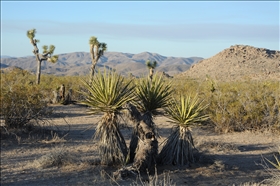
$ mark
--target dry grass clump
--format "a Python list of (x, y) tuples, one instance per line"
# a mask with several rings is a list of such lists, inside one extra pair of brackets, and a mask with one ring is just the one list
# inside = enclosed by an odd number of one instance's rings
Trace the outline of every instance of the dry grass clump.
[(143, 178), (139, 177), (137, 177), (137, 180), (130, 185), (135, 186), (174, 186), (177, 184), (172, 182), (174, 181), (170, 178), (170, 173), (168, 172), (164, 172), (160, 178), (157, 173), (157, 171), (154, 176), (149, 175), (148, 178), (148, 180), (143, 180)]
[[(246, 182), (246, 183), (239, 184), (238, 186), (267, 186), (267, 185), (259, 183)], [(235, 185), (236, 184), (232, 185), (235, 186)]]
[(59, 167), (76, 164), (78, 160), (77, 157), (74, 156), (70, 154), (68, 150), (66, 150), (63, 148), (55, 148), (50, 152), (36, 160), (34, 160), (33, 165), (36, 168), (42, 168), (42, 169), (46, 168), (55, 167)]
[(280, 145), (279, 145), (274, 149), (276, 149), (276, 153), (274, 155), (274, 162), (273, 160), (271, 161), (266, 158), (264, 158), (264, 167), (266, 170), (271, 176), (271, 178), (264, 180), (264, 183), (269, 185), (272, 186), (279, 186), (280, 184)]
[(198, 145), (198, 148), (201, 149), (207, 149), (205, 150), (214, 149), (216, 151), (222, 151), (226, 152), (231, 151), (237, 152), (239, 151), (238, 146), (234, 144), (226, 143), (211, 141), (206, 141), (208, 142), (203, 142)]

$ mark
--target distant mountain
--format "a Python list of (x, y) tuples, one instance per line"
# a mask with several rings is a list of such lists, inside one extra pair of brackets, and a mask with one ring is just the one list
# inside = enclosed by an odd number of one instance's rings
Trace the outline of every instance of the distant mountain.
[(181, 76), (187, 76), (191, 78), (203, 78), (205, 79), (207, 75), (216, 80), (221, 80), (226, 81), (245, 79), (267, 79), (280, 80), (280, 51), (271, 50), (263, 48), (257, 48), (252, 46), (244, 45), (236, 45), (229, 48), (225, 49), (214, 56), (210, 58), (202, 60), (197, 63), (192, 65), (190, 69), (178, 75)]
[[(128, 75), (131, 73), (135, 76), (139, 76), (147, 74), (148, 72), (145, 62), (148, 60), (154, 61), (153, 60), (157, 61), (158, 65), (156, 71), (164, 72), (172, 76), (179, 73), (183, 72), (190, 68), (191, 65), (203, 59), (199, 57), (181, 58), (177, 57), (168, 57), (164, 56), (154, 53), (145, 52), (137, 54), (124, 53), (116, 52), (106, 52), (100, 59), (97, 64), (97, 68), (102, 68), (104, 67), (114, 69), (119, 73), (124, 75)], [(90, 53), (86, 52), (76, 52), (72, 53), (68, 53), (60, 54), (59, 57), (58, 62), (54, 64), (44, 61), (42, 63), (42, 73), (48, 74), (65, 75), (81, 75), (88, 74), (91, 64)], [(21, 68), (36, 73), (37, 64), (34, 55), (29, 57), (11, 58), (1, 58), (1, 69), (3, 65), (12, 66), (16, 66)]]
[(14, 58), (11, 56), (5, 55), (1, 55), (0, 57), (1, 59), (4, 58)]

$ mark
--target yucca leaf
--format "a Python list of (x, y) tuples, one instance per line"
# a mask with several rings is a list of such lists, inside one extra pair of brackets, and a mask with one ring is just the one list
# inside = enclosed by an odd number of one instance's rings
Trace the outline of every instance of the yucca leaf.
[(58, 59), (58, 55), (55, 55), (47, 59), (47, 61), (52, 63), (56, 63)]
[(175, 98), (171, 101), (169, 106), (165, 109), (166, 113), (168, 114), (167, 117), (172, 120), (172, 122), (181, 126), (185, 126), (186, 127), (191, 125), (197, 123), (204, 121), (208, 119), (208, 115), (203, 114), (203, 112), (207, 107), (208, 105), (203, 104), (203, 101), (199, 101), (198, 97), (196, 95), (192, 100), (190, 96), (185, 97), (181, 95), (180, 97), (180, 101), (175, 100)]
[(131, 84), (131, 80), (127, 83), (124, 82), (124, 78), (114, 72), (106, 72), (102, 73), (99, 71), (94, 77), (92, 83), (89, 83), (82, 79), (82, 81), (86, 88), (89, 92), (82, 93), (88, 97), (83, 103), (91, 107), (90, 109), (90, 113), (108, 112), (110, 113), (119, 112), (122, 107), (122, 105), (134, 98), (133, 92), (134, 86), (130, 86)]
[(98, 45), (99, 43), (96, 37), (94, 36), (92, 36), (89, 41), (89, 44), (92, 45)]
[(36, 32), (36, 29), (32, 29), (27, 31), (27, 36), (28, 38), (33, 40), (35, 36)]
[(168, 101), (170, 98), (172, 92), (171, 85), (170, 83), (165, 83), (162, 78), (162, 76), (158, 76), (157, 73), (154, 78), (151, 80), (147, 78), (140, 79), (140, 80), (137, 84), (135, 93), (136, 99), (134, 103), (139, 110), (143, 112), (148, 112), (146, 111), (155, 112), (157, 109), (166, 107), (168, 105)]
[(47, 53), (48, 51), (48, 46), (47, 45), (43, 45), (42, 47), (43, 49), (43, 53)]
[(280, 170), (280, 162), (276, 156), (274, 154), (274, 157), (277, 163), (274, 163), (266, 158), (265, 159), (272, 165), (277, 169)]
[(55, 50), (55, 46), (54, 45), (50, 45), (49, 49), (49, 53), (52, 54), (53, 54), (54, 50)]

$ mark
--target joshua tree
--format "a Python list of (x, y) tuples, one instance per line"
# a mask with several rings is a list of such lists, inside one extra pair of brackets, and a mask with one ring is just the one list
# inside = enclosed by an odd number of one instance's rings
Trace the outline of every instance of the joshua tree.
[(146, 64), (149, 69), (149, 76), (151, 80), (152, 80), (154, 72), (155, 67), (156, 69), (157, 63), (158, 62), (154, 61), (152, 62), (148, 60), (147, 62), (146, 60)]
[(138, 113), (137, 123), (134, 129), (132, 137), (130, 144), (130, 162), (134, 161), (133, 166), (141, 171), (152, 170), (153, 166), (156, 162), (156, 157), (158, 153), (158, 146), (157, 135), (155, 129), (155, 125), (153, 121), (153, 115), (158, 113), (157, 109), (166, 107), (171, 94), (171, 86), (168, 82), (167, 85), (163, 80), (161, 76), (159, 77), (155, 76), (152, 80), (148, 79), (143, 79), (137, 84), (135, 93), (136, 97), (134, 104), (139, 111), (144, 114), (140, 117)]
[(100, 71), (94, 76), (91, 83), (84, 80), (82, 81), (88, 91), (83, 93), (87, 96), (87, 100), (83, 103), (91, 107), (89, 113), (92, 114), (103, 112), (104, 114), (96, 129), (95, 135), (95, 139), (99, 137), (99, 151), (101, 159), (101, 164), (121, 163), (125, 162), (127, 154), (127, 147), (124, 139), (120, 131), (119, 126), (119, 117), (122, 110), (122, 106), (127, 102), (132, 100), (134, 98), (133, 93), (134, 86), (130, 86), (131, 82), (125, 83), (124, 78), (114, 72), (108, 72), (104, 71), (103, 75)]
[(193, 139), (191, 133), (190, 126), (199, 123), (208, 119), (207, 115), (203, 114), (203, 112), (208, 106), (202, 103), (204, 102), (199, 100), (197, 96), (192, 99), (189, 95), (188, 97), (181, 96), (178, 103), (174, 98), (171, 104), (164, 110), (168, 113), (167, 117), (170, 118), (175, 125), (172, 134), (168, 137), (162, 150), (159, 155), (158, 162), (162, 164), (185, 165), (189, 164), (194, 162), (193, 149), (195, 148), (194, 146)]
[(55, 49), (55, 47), (54, 45), (50, 45), (49, 47), (45, 45), (41, 48), (43, 48), (43, 54), (40, 54), (38, 49), (37, 44), (39, 41), (40, 40), (35, 39), (36, 29), (32, 29), (27, 31), (27, 37), (30, 39), (30, 43), (34, 46), (34, 48), (33, 52), (36, 58), (37, 62), (37, 72), (36, 83), (39, 84), (40, 84), (41, 68), (41, 62), (45, 60), (46, 60), (49, 62), (53, 63), (57, 62), (58, 58), (58, 55), (52, 55)]
[(99, 43), (99, 42), (96, 37), (92, 36), (89, 41), (90, 47), (90, 51), (92, 63), (90, 75), (90, 83), (92, 80), (94, 75), (95, 69), (95, 65), (96, 67), (97, 62), (101, 56), (103, 56), (104, 53), (107, 49), (107, 44), (105, 43)]

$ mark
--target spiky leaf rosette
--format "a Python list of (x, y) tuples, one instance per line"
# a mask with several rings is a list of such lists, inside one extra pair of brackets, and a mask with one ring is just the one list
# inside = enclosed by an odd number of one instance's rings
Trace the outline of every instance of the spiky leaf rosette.
[(49, 53), (52, 54), (53, 54), (54, 50), (55, 50), (55, 46), (54, 45), (50, 45), (49, 49)]
[(107, 49), (107, 44), (105, 43), (100, 43), (99, 46), (100, 49), (104, 51), (108, 50)]
[(155, 69), (157, 65), (157, 62), (155, 61), (151, 62), (149, 59), (147, 62), (146, 60), (146, 64), (149, 69)]
[(48, 62), (55, 63), (57, 62), (59, 56), (57, 55), (55, 55), (47, 59)]
[(48, 46), (47, 45), (43, 45), (42, 47), (43, 49), (43, 53), (47, 53), (48, 51)]
[(95, 36), (91, 36), (93, 37), (90, 37), (89, 44), (92, 45), (99, 45), (99, 43), (96, 37)]
[(138, 109), (142, 112), (150, 112), (154, 114), (155, 114), (157, 109), (167, 107), (168, 105), (171, 94), (172, 93), (171, 84), (164, 81), (162, 77), (156, 74), (152, 81), (150, 79), (146, 78), (141, 79), (137, 84), (135, 93), (137, 99), (134, 103)]
[(195, 149), (192, 136), (189, 127), (194, 124), (199, 123), (208, 119), (208, 115), (202, 113), (208, 106), (198, 99), (198, 96), (195, 96), (193, 99), (189, 96), (185, 97), (181, 95), (179, 101), (175, 101), (174, 97), (171, 103), (165, 110), (168, 118), (172, 120), (172, 122), (176, 125), (173, 129), (172, 133), (167, 139), (164, 143), (164, 146), (162, 150), (159, 155), (158, 161), (163, 164), (186, 165), (190, 163), (194, 162), (194, 158), (193, 151)]
[(103, 73), (99, 71), (94, 77), (92, 83), (86, 82), (88, 81), (82, 80), (82, 81), (88, 91), (84, 93), (88, 98), (83, 103), (91, 107), (89, 113), (94, 114), (102, 112), (114, 113), (120, 111), (124, 104), (130, 101), (134, 98), (133, 92), (134, 86), (130, 86), (131, 81), (125, 83), (124, 78), (116, 73), (114, 72), (109, 72), (107, 73), (104, 69)]
[(102, 163), (107, 164), (118, 162), (125, 162), (127, 154), (127, 148), (123, 137), (119, 130), (118, 114), (119, 114), (124, 104), (132, 100), (134, 96), (133, 91), (134, 87), (130, 85), (131, 81), (126, 83), (123, 77), (114, 72), (108, 72), (108, 73), (104, 70), (103, 74), (99, 71), (94, 77), (92, 83), (89, 83), (82, 79), (82, 81), (88, 91), (89, 92), (84, 92), (87, 98), (83, 103), (91, 107), (89, 113), (92, 114), (103, 112), (105, 113), (101, 121), (98, 125), (96, 131), (95, 135), (95, 139), (99, 137), (99, 151)]
[(30, 29), (32, 30), (28, 30), (27, 33), (27, 37), (32, 40), (34, 39), (36, 33), (36, 29)]
[(202, 101), (200, 101), (197, 95), (193, 98), (190, 96), (185, 97), (181, 95), (180, 97), (180, 101), (176, 101), (173, 97), (173, 99), (169, 105), (169, 106), (165, 108), (166, 114), (167, 112), (167, 117), (172, 120), (172, 123), (176, 124), (182, 127), (187, 127), (194, 124), (199, 123), (208, 119), (208, 115), (203, 114), (203, 112), (208, 106)]

